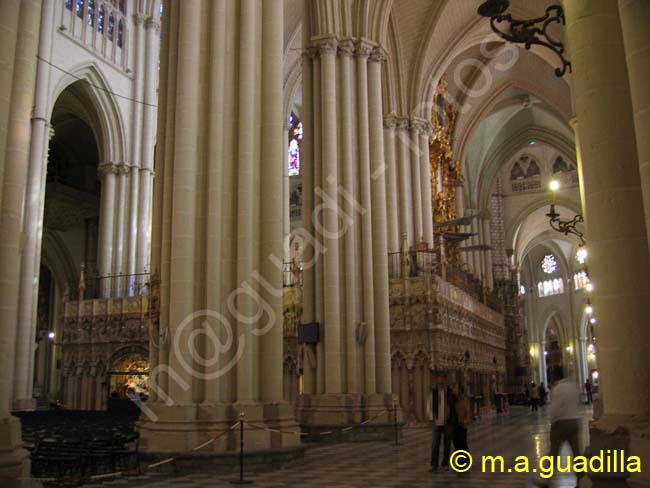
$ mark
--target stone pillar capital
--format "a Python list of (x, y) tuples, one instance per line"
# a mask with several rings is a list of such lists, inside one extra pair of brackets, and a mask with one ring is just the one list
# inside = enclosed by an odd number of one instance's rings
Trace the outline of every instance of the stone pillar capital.
[(111, 174), (117, 174), (119, 171), (119, 163), (112, 163), (108, 162), (110, 163), (103, 163), (98, 166), (98, 172), (101, 177)]
[(357, 42), (356, 49), (356, 53), (357, 57), (362, 58), (368, 58), (371, 54), (376, 45), (366, 40), (362, 39)]
[(147, 29), (152, 28), (154, 28), (158, 33), (161, 29), (161, 25), (159, 20), (152, 16), (146, 19), (145, 25)]
[(314, 47), (321, 56), (329, 54), (335, 55), (337, 51), (338, 44), (338, 40), (333, 36), (325, 36), (327, 37), (313, 38), (312, 41)]
[(384, 127), (390, 129), (394, 129), (397, 127), (398, 123), (398, 117), (394, 114), (391, 113), (384, 116)]
[(117, 174), (127, 174), (130, 172), (131, 166), (125, 162), (120, 162), (122, 163), (117, 164)]
[(355, 45), (353, 40), (349, 38), (343, 39), (338, 43), (338, 49), (339, 55), (343, 56), (347, 56), (349, 57), (354, 55), (355, 51)]
[(412, 117), (410, 124), (411, 130), (417, 131), (421, 134), (424, 134), (431, 130), (431, 126), (430, 122), (424, 119), (416, 117)]
[(371, 62), (383, 63), (386, 61), (387, 57), (387, 53), (385, 49), (381, 46), (377, 46), (375, 47), (374, 47), (370, 55), (369, 60)]
[(143, 14), (141, 13), (137, 13), (133, 15), (133, 19), (136, 26), (141, 25), (144, 23), (147, 17)]
[(403, 131), (408, 131), (410, 128), (410, 121), (408, 117), (398, 117), (396, 118), (397, 122), (397, 129)]

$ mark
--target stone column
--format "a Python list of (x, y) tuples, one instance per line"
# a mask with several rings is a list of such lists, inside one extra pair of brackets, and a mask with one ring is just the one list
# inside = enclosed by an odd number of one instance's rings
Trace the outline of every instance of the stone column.
[[(31, 142), (29, 150), (29, 165), (23, 228), (25, 239), (20, 274), (19, 309), (18, 321), (19, 325), (16, 341), (16, 360), (14, 378), (14, 396), (13, 409), (18, 410), (35, 408), (36, 404), (32, 396), (33, 378), (32, 372), (34, 357), (33, 352), (36, 328), (36, 315), (39, 277), (40, 273), (42, 227), (50, 127), (48, 123), (48, 90), (50, 82), (50, 67), (47, 63), (40, 61), (37, 66), (34, 94), (34, 105), (31, 121)], [(41, 56), (48, 59), (52, 48), (52, 37), (54, 6), (54, 0), (44, 0), (42, 4), (39, 45), (38, 49)]]
[(613, 2), (584, 2), (573, 0), (566, 3), (568, 41), (574, 66), (574, 97), (580, 142), (579, 169), (582, 175), (590, 257), (590, 276), (596, 284), (593, 301), (599, 317), (599, 361), (605, 413), (624, 415), (646, 414), (650, 412), (650, 376), (636, 374), (646, 356), (644, 337), (649, 336), (646, 325), (647, 305), (650, 301), (650, 282), (642, 278), (650, 274), (650, 257), (648, 253), (639, 169), (634, 132), (633, 106), (630, 102), (630, 90), (617, 5)]
[[(456, 214), (459, 219), (465, 215), (463, 186), (456, 186)], [(460, 263), (466, 263), (469, 261), (467, 253), (462, 252), (459, 253)], [(465, 231), (462, 228), (461, 231)]]
[[(127, 236), (126, 216), (128, 183), (129, 165), (122, 163), (118, 165), (116, 206), (115, 211), (115, 229), (114, 256), (112, 270), (111, 274), (115, 276), (125, 274), (124, 261), (124, 253)], [(124, 289), (124, 284), (120, 278), (114, 278), (113, 281), (115, 296), (119, 297)]]
[(362, 267), (363, 285), (363, 320), (367, 331), (367, 335), (364, 346), (365, 392), (370, 395), (376, 393), (375, 309), (375, 298), (371, 284), (374, 283), (373, 269), (372, 191), (370, 161), (368, 78), (368, 59), (374, 48), (369, 42), (359, 41), (357, 48), (357, 89), (359, 145), (359, 173), (360, 201), (363, 212), (361, 220)]
[(128, 241), (126, 274), (136, 274), (136, 260), (138, 244), (139, 216), (140, 197), (139, 199), (142, 132), (142, 117), (144, 96), (143, 91), (145, 67), (145, 41), (144, 22), (146, 17), (143, 12), (138, 12), (133, 16), (134, 22), (133, 36), (134, 40), (134, 48), (133, 52), (134, 60), (134, 79), (133, 86), (134, 100), (132, 104), (131, 155), (130, 188), (129, 225), (127, 237)]
[(144, 82), (144, 89), (143, 124), (139, 180), (140, 186), (139, 190), (138, 221), (139, 225), (138, 232), (138, 242), (136, 262), (136, 273), (150, 272), (151, 246), (152, 189), (154, 177), (154, 150), (156, 142), (155, 134), (158, 98), (158, 66), (156, 62), (159, 58), (159, 35), (160, 26), (158, 20), (154, 17), (150, 17), (145, 21), (146, 47)]
[(407, 118), (399, 118), (397, 128), (397, 143), (399, 156), (398, 171), (399, 178), (400, 234), (407, 233), (409, 246), (417, 241), (414, 235), (413, 211), (411, 201), (411, 169), (409, 145), (410, 141), (409, 132), (409, 122)]
[[(647, 455), (648, 446), (638, 433), (647, 430), (650, 411), (650, 374), (638, 374), (647, 367), (647, 305), (650, 301), (650, 260), (642, 191), (643, 181), (640, 173), (633, 110), (618, 6), (616, 2), (568, 0), (564, 4), (567, 22), (567, 37), (573, 65), (573, 94), (580, 144), (578, 163), (584, 198), (584, 208), (590, 257), (590, 277), (596, 284), (592, 301), (599, 318), (598, 331), (600, 382), (604, 415), (590, 426), (591, 450), (596, 452), (600, 449), (626, 449), (626, 455)], [(612, 477), (624, 478), (619, 473)]]
[[(99, 238), (98, 272), (101, 277), (112, 275), (114, 246), (116, 187), (119, 165), (114, 163), (104, 163), (99, 165), (99, 171), (101, 179), (100, 223)], [(101, 280), (101, 288), (100, 292), (102, 297), (107, 297), (111, 295), (112, 291), (110, 280)]]
[(382, 89), (381, 76), (382, 63), (386, 60), (386, 55), (382, 47), (376, 47), (369, 58), (368, 73), (368, 92), (369, 114), (370, 144), (370, 175), (372, 188), (373, 264), (373, 274), (375, 317), (376, 391), (380, 394), (388, 395), (392, 392), (391, 379), (390, 330), (388, 259), (388, 232), (386, 202), (386, 170), (383, 135)]
[(427, 121), (422, 121), (422, 129), (419, 142), (420, 146), (420, 152), (421, 192), (424, 241), (426, 242), (431, 250), (434, 246), (433, 237), (433, 222), (431, 166), (430, 161), (429, 143), (432, 132), (431, 124)]
[[(185, 451), (209, 439), (215, 431), (231, 426), (243, 411), (248, 421), (280, 429), (296, 430), (292, 406), (282, 400), (282, 295), (282, 219), (286, 145), (283, 132), (282, 93), (283, 20), (281, 0), (171, 0), (164, 17), (160, 91), (160, 118), (156, 167), (159, 178), (155, 187), (152, 257), (154, 273), (160, 273), (160, 322), (151, 347), (159, 347), (150, 385), (155, 393), (141, 426), (143, 449), (156, 453)], [(252, 451), (264, 451), (268, 457), (295, 447), (300, 442), (294, 435), (248, 430), (246, 443)], [(227, 436), (210, 446), (213, 455), (236, 447)]]
[(421, 176), (420, 140), (422, 129), (421, 119), (412, 119), (410, 126), (410, 139), (409, 144), (410, 152), (411, 174), (411, 184), (410, 191), (414, 222), (414, 243), (419, 243), (424, 236), (423, 223), (422, 189)]
[(18, 316), (24, 206), (28, 176), (31, 128), (30, 121), (34, 99), (34, 87), (36, 75), (36, 63), (42, 2), (34, 0), (0, 2), (0, 64), (3, 68), (0, 72), (0, 236), (0, 318), (0, 478), (13, 478), (29, 475), (29, 454), (22, 447), (20, 422), (10, 414), (13, 396), (13, 379), (16, 356), (16, 335)]
[[(358, 233), (350, 229), (343, 235), (345, 295), (345, 308), (344, 313), (347, 320), (347, 325), (345, 333), (346, 355), (346, 371), (347, 391), (356, 394), (361, 392), (363, 388), (359, 384), (359, 375), (358, 358), (361, 352), (357, 346), (355, 324), (360, 322), (361, 315), (356, 298), (356, 291), (361, 285), (361, 277), (356, 271), (356, 264), (358, 260)], [(354, 139), (353, 111), (354, 105), (354, 85), (352, 79), (355, 49), (354, 40), (346, 39), (339, 43), (341, 102), (341, 155), (343, 172), (342, 177), (344, 187), (347, 194), (354, 195), (358, 181), (358, 171), (355, 171), (355, 165), (353, 149)], [(355, 204), (351, 199), (345, 199), (343, 203), (345, 214), (351, 217), (357, 223)]]
[(384, 132), (386, 163), (387, 214), (388, 216), (388, 248), (389, 252), (399, 252), (399, 215), (400, 209), (398, 201), (399, 190), (397, 170), (396, 134), (397, 118), (393, 115), (387, 115), (384, 119)]
[(639, 165), (644, 202), (646, 227), (650, 241), (650, 136), (650, 97), (648, 93), (648, 79), (650, 79), (650, 26), (650, 4), (644, 0), (619, 0), (618, 5), (623, 37), (634, 120)]
[[(338, 205), (325, 203), (322, 207), (321, 217), (322, 221), (321, 237), (324, 246), (328, 251), (324, 254), (323, 299), (325, 303), (323, 329), (325, 353), (325, 389), (327, 393), (342, 393), (341, 376), (341, 356), (342, 346), (340, 332), (342, 325), (339, 295), (339, 280), (340, 260), (339, 256)], [(337, 110), (336, 104), (337, 96), (336, 51), (337, 47), (335, 39), (329, 38), (319, 44), (321, 63), (322, 114), (322, 129), (323, 193), (331, 198), (336, 198), (339, 175), (337, 163), (338, 159)]]

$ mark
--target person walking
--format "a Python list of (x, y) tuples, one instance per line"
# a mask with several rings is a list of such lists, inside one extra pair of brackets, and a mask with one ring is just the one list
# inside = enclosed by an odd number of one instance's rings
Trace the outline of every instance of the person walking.
[[(565, 377), (562, 367), (554, 368), (552, 379), (550, 410), (551, 429), (550, 434), (551, 447), (549, 455), (556, 459), (560, 454), (561, 448), (565, 441), (569, 443), (573, 457), (581, 455), (579, 446), (580, 423), (583, 416), (580, 405), (580, 392), (576, 383)], [(578, 482), (585, 473), (577, 472)]]
[(454, 433), (455, 399), (452, 391), (446, 384), (446, 377), (442, 374), (438, 374), (436, 378), (436, 386), (432, 389), (428, 404), (429, 419), (433, 422), (432, 449), (430, 472), (437, 472), (439, 464), (439, 455), (441, 438), (444, 444), (443, 459), (441, 464), (443, 468), (447, 468), (449, 463), (451, 443)]
[(585, 382), (584, 387), (586, 395), (587, 403), (588, 405), (592, 404), (593, 399), (592, 392), (592, 383), (591, 383), (589, 378), (587, 378)]
[(531, 381), (530, 386), (530, 393), (531, 413), (532, 411), (536, 411), (538, 410), (539, 400), (539, 389), (537, 385), (536, 385), (534, 381)]
[(467, 433), (468, 427), (471, 421), (471, 408), (469, 399), (465, 394), (464, 387), (456, 385), (453, 390), (455, 397), (455, 411), (456, 413), (455, 417), (456, 425), (454, 431), (454, 450), (468, 450)]

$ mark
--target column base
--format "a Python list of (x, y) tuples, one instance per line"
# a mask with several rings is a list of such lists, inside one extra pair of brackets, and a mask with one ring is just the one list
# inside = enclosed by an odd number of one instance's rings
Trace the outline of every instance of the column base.
[(26, 398), (24, 399), (14, 399), (12, 407), (14, 411), (31, 411), (36, 410), (37, 406), (37, 398)]
[(224, 472), (238, 466), (238, 455), (240, 447), (240, 428), (238, 422), (243, 411), (245, 424), (244, 441), (247, 463), (255, 465), (257, 470), (271, 469), (302, 461), (303, 451), (300, 445), (299, 427), (295, 419), (292, 405), (285, 402), (273, 403), (201, 404), (168, 406), (162, 403), (155, 403), (148, 405), (154, 419), (143, 416), (137, 427), (140, 433), (140, 447), (144, 454), (144, 459), (158, 460), (191, 450), (221, 433), (227, 431), (214, 442), (189, 456), (170, 463), (166, 469), (177, 473), (192, 472), (198, 469), (211, 472)]
[[(16, 479), (23, 477), (28, 477), (30, 474), (30, 460), (28, 451), (22, 448), (21, 424), (19, 419), (11, 416), (0, 419), (0, 479), (8, 480), (9, 486), (34, 486), (27, 483), (20, 482)], [(3, 480), (3, 486), (6, 486), (7, 482)]]
[[(400, 428), (404, 423), (403, 414), (394, 394), (375, 394), (371, 395), (355, 394), (335, 394), (307, 395), (303, 394), (298, 398), (297, 413), (299, 422), (304, 433), (309, 434), (304, 440), (311, 441), (324, 441), (333, 440), (338, 441), (344, 438), (349, 441), (382, 440), (393, 439), (395, 435), (395, 418), (394, 405), (397, 404), (397, 423)], [(401, 429), (398, 429), (398, 435), (401, 436)]]
[[(642, 464), (650, 458), (650, 418), (605, 414), (590, 425), (590, 437), (589, 456), (602, 458), (603, 472), (590, 472), (586, 475), (590, 478), (593, 488), (607, 488), (633, 486), (637, 485), (650, 486), (650, 473), (643, 469)], [(637, 455), (641, 462), (635, 464), (631, 458)], [(630, 472), (636, 464), (641, 472)]]

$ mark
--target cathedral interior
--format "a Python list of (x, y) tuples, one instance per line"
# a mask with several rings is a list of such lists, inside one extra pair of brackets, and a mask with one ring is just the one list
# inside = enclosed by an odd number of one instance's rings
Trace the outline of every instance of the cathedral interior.
[[(456, 486), (527, 486), (530, 476), (476, 472), (470, 477), (428, 473), (432, 436), (431, 394), (439, 378), (469, 401), (471, 453), (541, 456), (549, 449), (550, 406), (531, 412), (533, 384), (551, 391), (558, 372), (576, 389), (581, 410), (580, 454), (619, 449), (644, 461), (650, 453), (650, 375), (648, 369), (650, 278), (650, 0), (0, 0), (0, 478), (15, 486), (108, 486), (111, 482), (147, 486), (225, 486), (242, 465), (244, 445), (252, 483), (266, 487)], [(552, 486), (650, 486), (646, 473), (613, 472), (554, 478)]]

